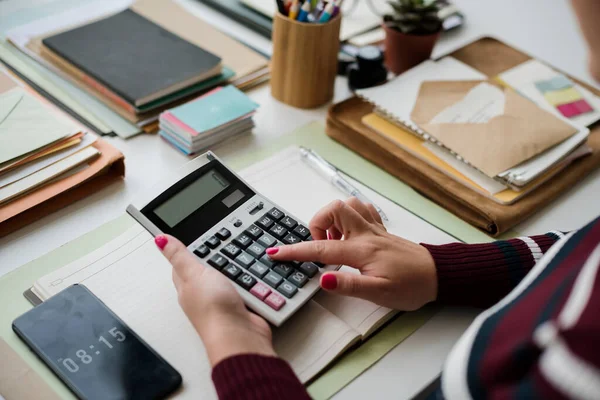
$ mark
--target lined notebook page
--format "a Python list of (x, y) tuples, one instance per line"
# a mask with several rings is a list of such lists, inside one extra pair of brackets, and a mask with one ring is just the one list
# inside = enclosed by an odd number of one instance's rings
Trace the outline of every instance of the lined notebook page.
[[(241, 175), (258, 191), (301, 219), (304, 223), (308, 223), (314, 214), (321, 208), (336, 199), (344, 200), (348, 197), (301, 160), (298, 147), (293, 146), (244, 170)], [(345, 177), (371, 200), (381, 207), (390, 220), (385, 225), (389, 232), (415, 242), (426, 242), (432, 244), (442, 244), (456, 241), (456, 239), (419, 218), (408, 211), (351, 178)], [(375, 327), (391, 316), (392, 310), (363, 300), (338, 296), (322, 292), (316, 295), (314, 300), (340, 318), (362, 335), (367, 335)], [(342, 269), (358, 273), (357, 270), (344, 266)]]

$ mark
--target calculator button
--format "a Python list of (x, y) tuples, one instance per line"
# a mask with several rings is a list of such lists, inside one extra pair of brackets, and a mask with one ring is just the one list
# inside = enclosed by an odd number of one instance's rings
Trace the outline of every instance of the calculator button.
[(284, 243), (289, 244), (295, 244), (300, 242), (302, 240), (296, 236), (290, 233), (289, 234), (285, 236), (282, 240)]
[(301, 272), (307, 275), (311, 278), (318, 272), (318, 267), (313, 263), (309, 262), (305, 262), (301, 264), (301, 266), (297, 269)]
[(285, 217), (279, 222), (290, 230), (294, 229), (297, 225), (297, 221), (293, 219), (288, 216)]
[(294, 228), (293, 233), (297, 236), (304, 240), (308, 238), (310, 235), (310, 230), (304, 226), (303, 225), (299, 225)]
[(286, 281), (283, 281), (283, 283), (281, 283), (277, 289), (278, 291), (288, 298), (291, 298), (297, 293), (298, 289), (296, 286)]
[(273, 267), (273, 271), (286, 278), (293, 272), (294, 272), (294, 268), (291, 265), (287, 264), (277, 264)]
[(225, 257), (219, 254), (215, 254), (208, 260), (208, 264), (217, 269), (220, 270), (224, 267), (229, 263)]
[(264, 301), (267, 296), (272, 292), (270, 288), (262, 283), (258, 282), (250, 289), (250, 293), (262, 301)]
[(276, 208), (272, 208), (266, 215), (272, 218), (273, 220), (278, 221), (286, 215), (283, 212)]
[(243, 249), (246, 249), (252, 242), (252, 241), (251, 237), (244, 233), (242, 233), (234, 239), (232, 241), (234, 244)]
[(219, 239), (224, 240), (225, 240), (231, 237), (231, 233), (228, 229), (224, 228), (222, 228), (215, 234)]
[(322, 268), (326, 265), (325, 264), (320, 262), (314, 261), (312, 262), (316, 265), (318, 266), (316, 267)]
[(233, 259), (242, 251), (239, 247), (232, 243), (228, 243), (225, 247), (221, 248), (220, 252)]
[(266, 230), (270, 228), (274, 223), (274, 220), (268, 216), (266, 215), (256, 221), (256, 225)]
[(279, 239), (282, 239), (287, 233), (287, 231), (283, 226), (276, 224), (272, 226), (272, 227), (269, 231), (271, 234)]
[(300, 261), (290, 261), (291, 264), (296, 268), (301, 267), (299, 266), (303, 263)]
[(195, 253), (198, 257), (203, 258), (207, 256), (210, 252), (210, 249), (205, 245), (201, 245), (201, 246), (194, 250), (194, 255)]
[(243, 267), (248, 268), (254, 263), (255, 259), (249, 254), (243, 251), (236, 257), (235, 261), (243, 266)]
[(272, 260), (269, 256), (265, 254), (260, 258), (260, 262), (269, 267), (269, 268), (273, 268), (277, 263), (276, 261)]
[(300, 288), (304, 286), (308, 280), (308, 278), (306, 275), (299, 271), (295, 271), (288, 279), (288, 281)]
[(262, 229), (255, 225), (251, 225), (251, 226), (247, 228), (244, 232), (253, 239), (256, 240), (263, 235), (263, 233)]
[(306, 241), (312, 241), (313, 240), (312, 236), (309, 236), (309, 237), (304, 240)]
[(250, 272), (254, 275), (260, 278), (263, 278), (265, 274), (270, 270), (267, 266), (260, 262), (255, 262), (249, 269)]
[(278, 241), (271, 236), (267, 234), (265, 234), (258, 238), (257, 242), (263, 246), (267, 247), (265, 248), (273, 247), (277, 242)]
[(249, 291), (256, 283), (257, 282), (255, 278), (250, 275), (246, 273), (244, 273), (236, 279), (236, 282), (245, 289)]
[(282, 296), (278, 294), (273, 292), (263, 301), (272, 308), (277, 311), (281, 309), (285, 304), (286, 300)]
[(283, 278), (278, 274), (272, 271), (270, 271), (264, 276), (263, 281), (266, 283), (270, 286), (274, 288), (276, 288), (283, 280)]
[(237, 266), (233, 264), (229, 264), (223, 268), (222, 273), (231, 279), (234, 280), (240, 275), (242, 274), (242, 269)]
[(221, 241), (215, 236), (210, 236), (205, 242), (205, 243), (209, 248), (214, 249), (218, 247), (220, 245)]
[(246, 250), (249, 254), (253, 255), (257, 259), (266, 253), (265, 252), (266, 248), (257, 243), (253, 243), (253, 244), (249, 246)]

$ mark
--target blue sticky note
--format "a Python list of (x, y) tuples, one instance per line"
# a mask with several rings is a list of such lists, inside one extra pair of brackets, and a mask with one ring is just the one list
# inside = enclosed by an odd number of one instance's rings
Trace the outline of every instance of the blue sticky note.
[(230, 85), (221, 89), (217, 92), (174, 108), (170, 110), (171, 114), (200, 134), (214, 129), (220, 126), (237, 119), (257, 109), (259, 105), (254, 102), (245, 94), (235, 87)]
[(567, 89), (573, 86), (573, 84), (568, 78), (563, 75), (559, 75), (549, 80), (539, 81), (535, 82), (535, 85), (538, 90), (543, 93), (562, 90)]

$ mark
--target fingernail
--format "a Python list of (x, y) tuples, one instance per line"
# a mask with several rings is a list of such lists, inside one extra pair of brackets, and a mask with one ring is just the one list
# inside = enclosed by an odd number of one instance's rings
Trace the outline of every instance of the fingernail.
[(332, 237), (329, 231), (327, 231), (327, 238), (328, 240), (332, 240)]
[(268, 255), (272, 255), (276, 254), (279, 250), (279, 248), (275, 247), (271, 247), (273, 248), (267, 248), (266, 250), (266, 254)]
[(163, 250), (166, 245), (167, 245), (168, 241), (168, 239), (163, 235), (159, 235), (155, 237), (155, 244), (160, 248), (158, 249)]
[(337, 285), (337, 279), (335, 275), (333, 274), (324, 274), (321, 279), (321, 287), (327, 290), (332, 290), (336, 289)]

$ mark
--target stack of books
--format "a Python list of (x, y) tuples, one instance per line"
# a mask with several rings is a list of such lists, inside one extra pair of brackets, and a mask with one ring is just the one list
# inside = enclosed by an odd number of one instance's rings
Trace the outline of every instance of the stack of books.
[[(42, 207), (44, 214), (65, 205), (84, 195), (84, 182), (108, 173), (114, 163), (123, 160), (122, 154), (84, 129), (57, 108), (7, 72), (0, 69), (0, 237), (31, 221), (22, 215), (38, 206)], [(62, 201), (55, 200), (51, 206), (43, 203), (56, 198), (74, 188), (78, 188), (78, 193)], [(35, 219), (39, 219), (41, 212), (35, 212)]]
[(197, 153), (227, 139), (250, 132), (254, 126), (253, 117), (258, 105), (242, 92), (233, 86), (218, 88), (188, 103), (163, 112), (160, 116), (160, 136), (176, 148), (188, 155)]
[[(453, 179), (501, 204), (511, 204), (517, 201), (566, 168), (575, 160), (592, 152), (586, 144), (589, 132), (586, 126), (600, 119), (600, 100), (584, 88), (574, 83), (550, 68), (534, 60), (494, 77), (489, 77), (450, 56), (437, 61), (429, 60), (402, 74), (386, 85), (358, 91), (358, 95), (374, 105), (374, 112), (361, 118), (364, 124), (411, 154), (428, 163)], [(563, 98), (587, 104), (568, 118), (561, 109)], [(556, 94), (551, 97), (557, 104), (548, 103), (547, 82), (559, 82), (565, 92), (558, 101)], [(580, 96), (575, 100), (574, 91)]]

